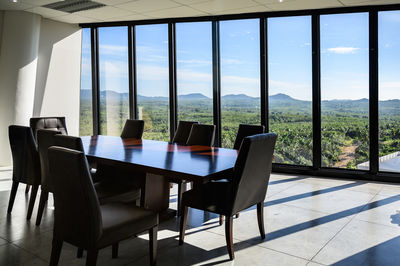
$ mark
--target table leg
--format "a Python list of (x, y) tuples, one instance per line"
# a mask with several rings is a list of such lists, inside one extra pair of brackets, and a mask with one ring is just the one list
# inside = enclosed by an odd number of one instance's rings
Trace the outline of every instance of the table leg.
[(148, 209), (154, 210), (159, 212), (166, 211), (169, 206), (169, 183), (164, 176), (152, 174), (147, 172), (144, 183), (144, 189), (143, 187), (142, 192), (141, 205)]

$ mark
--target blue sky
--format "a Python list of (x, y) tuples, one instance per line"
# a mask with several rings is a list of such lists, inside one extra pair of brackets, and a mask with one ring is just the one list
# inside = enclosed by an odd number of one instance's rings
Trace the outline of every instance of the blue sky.
[[(352, 14), (328, 15), (321, 16), (321, 95), (323, 100), (368, 98), (368, 13), (354, 13)], [(311, 100), (311, 18), (307, 16), (268, 19), (269, 94), (284, 93), (298, 99)], [(242, 93), (259, 98), (259, 28), (257, 19), (224, 21), (220, 22), (221, 80), (221, 95)], [(212, 70), (211, 23), (207, 22), (177, 23), (177, 76), (178, 94), (200, 93), (212, 97)], [(148, 96), (168, 96), (168, 31), (167, 24), (136, 26), (138, 94)], [(379, 13), (379, 62), (380, 100), (400, 98), (400, 11), (388, 11)], [(127, 27), (99, 28), (100, 76), (100, 88), (120, 92), (128, 92)], [(82, 61), (82, 88), (90, 88), (90, 31), (85, 28), (83, 32)]]

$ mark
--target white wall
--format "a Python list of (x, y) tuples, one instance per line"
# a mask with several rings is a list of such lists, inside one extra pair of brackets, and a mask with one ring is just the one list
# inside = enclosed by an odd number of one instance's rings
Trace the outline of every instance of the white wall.
[(40, 16), (30, 13), (15, 11), (4, 11), (3, 17), (0, 64), (0, 143), (0, 166), (5, 166), (10, 165), (11, 161), (8, 138), (8, 125), (13, 124), (28, 125), (30, 116), (32, 116), (35, 87), (36, 77), (37, 57), (38, 53), (40, 25), (41, 20)]
[(43, 19), (38, 15), (20, 11), (2, 11), (0, 15), (0, 21), (3, 17), (3, 23), (0, 22), (0, 167), (11, 165), (11, 159), (8, 138), (8, 125), (13, 124), (28, 125), (30, 116), (66, 116), (68, 130), (71, 135), (78, 135), (79, 129), (79, 101), (80, 79), (81, 35), (81, 31), (78, 26), (54, 21), (47, 19)]
[(43, 19), (41, 26), (39, 50), (39, 55), (34, 106), (33, 113), (34, 116), (65, 116), (69, 134), (79, 136), (79, 106), (80, 84), (81, 46), (81, 30), (78, 26), (54, 21), (47, 19)]

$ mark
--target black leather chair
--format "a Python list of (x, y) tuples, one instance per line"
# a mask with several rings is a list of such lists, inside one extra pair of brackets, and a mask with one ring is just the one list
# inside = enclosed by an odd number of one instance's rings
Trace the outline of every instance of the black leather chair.
[[(95, 174), (91, 173), (92, 179), (100, 181), (94, 183), (94, 187), (95, 187), (98, 198), (101, 204), (120, 201), (131, 201), (135, 200), (140, 199), (141, 194), (140, 187), (141, 184), (136, 184), (131, 180), (135, 179), (130, 175), (129, 180), (122, 182), (126, 180), (120, 180), (121, 171), (102, 173), (101, 170), (97, 170)], [(62, 135), (55, 135), (54, 138), (54, 145), (79, 151), (84, 152), (82, 141), (79, 137), (70, 136)], [(107, 177), (106, 174), (112, 175)], [(101, 178), (97, 178), (97, 176), (101, 176)]]
[(105, 247), (113, 245), (113, 254), (119, 247), (114, 245), (122, 240), (129, 238), (144, 231), (149, 231), (150, 265), (156, 265), (157, 239), (158, 217), (157, 213), (134, 206), (130, 204), (114, 203), (100, 205), (94, 187), (89, 170), (88, 163), (83, 152), (68, 149), (55, 146), (49, 149), (49, 159), (51, 178), (54, 179), (55, 189), (54, 195), (55, 203), (55, 215), (51, 256), (50, 261), (50, 265), (58, 265), (58, 263), (64, 241), (81, 249), (88, 250), (86, 265), (96, 265), (99, 250)]
[(234, 260), (234, 254), (232, 238), (232, 234), (233, 216), (241, 211), (246, 209), (256, 204), (257, 208), (258, 224), (261, 238), (265, 238), (263, 215), (264, 201), (267, 189), (272, 166), (272, 157), (277, 137), (276, 133), (265, 133), (244, 138), (230, 180), (226, 182), (211, 182), (198, 186), (191, 190), (184, 193), (182, 198), (183, 214), (181, 217), (179, 245), (183, 245), (188, 211), (188, 207), (194, 208), (223, 215), (228, 218), (225, 225), (225, 230), (227, 246), (230, 259)]
[(28, 185), (32, 185), (32, 189), (28, 207), (27, 217), (28, 221), (31, 217), (37, 193), (41, 180), (41, 175), (38, 151), (31, 128), (23, 126), (11, 125), (9, 128), (9, 139), (13, 162), (12, 187), (9, 200), (8, 208), (7, 212), (11, 214), (14, 203), (19, 183), (23, 183)]
[(173, 138), (172, 143), (175, 143), (181, 145), (186, 145), (191, 129), (193, 124), (198, 124), (198, 122), (194, 121), (181, 121), (183, 120), (179, 121), (178, 126)]
[[(265, 127), (261, 125), (256, 125), (240, 124), (238, 130), (234, 144), (234, 149), (239, 150), (242, 142), (245, 137), (264, 133), (265, 129)], [(220, 225), (224, 224), (223, 223), (223, 216), (220, 216)], [(240, 214), (236, 214), (236, 218), (238, 218)]]
[[(35, 141), (37, 142), (37, 131), (41, 129), (46, 129), (60, 131), (62, 135), (63, 134), (67, 135), (68, 134), (66, 126), (65, 117), (34, 117), (30, 119), (30, 128), (32, 129)], [(26, 188), (25, 193), (29, 193), (30, 185), (27, 185)]]
[(48, 148), (54, 145), (54, 136), (61, 133), (60, 131), (44, 129), (38, 129), (37, 132), (37, 139), (39, 156), (40, 160), (41, 178), (41, 191), (39, 204), (36, 221), (36, 226), (40, 225), (43, 214), (48, 198), (49, 193), (54, 193), (54, 185), (50, 178), (48, 158)]
[(195, 124), (193, 124), (187, 141), (185, 144), (190, 145), (213, 146), (215, 137), (215, 125)]
[[(173, 138), (172, 143), (175, 143), (181, 145), (186, 145), (191, 129), (193, 124), (198, 124), (198, 122), (194, 121), (181, 121), (183, 120), (179, 121), (177, 129)], [(176, 183), (178, 187), (178, 194), (177, 215), (179, 216), (182, 214), (180, 213), (181, 207), (181, 197), (182, 193), (186, 191), (186, 186), (187, 182), (185, 180), (173, 178), (174, 177), (168, 177), (168, 181), (172, 183)]]
[[(189, 135), (187, 138), (186, 145), (194, 145), (209, 146), (213, 146), (215, 137), (215, 125), (209, 125), (193, 123), (190, 130)], [(178, 210), (177, 215), (181, 217), (182, 207), (182, 195), (186, 190), (186, 183), (187, 183), (184, 179), (178, 186), (177, 209)], [(193, 183), (191, 183), (191, 188), (193, 188)], [(179, 180), (176, 181), (179, 182)]]
[(142, 120), (137, 120), (127, 119), (124, 126), (123, 130), (121, 134), (121, 138), (132, 138), (141, 139), (143, 134), (144, 128), (144, 121)]
[(265, 129), (265, 127), (261, 125), (256, 125), (240, 124), (238, 130), (234, 144), (234, 149), (239, 150), (242, 142), (245, 137), (264, 133)]
[(37, 131), (41, 129), (45, 129), (59, 131), (61, 134), (68, 135), (67, 127), (66, 126), (65, 117), (32, 117), (34, 118), (30, 118), (30, 127), (32, 128), (35, 139), (37, 140)]

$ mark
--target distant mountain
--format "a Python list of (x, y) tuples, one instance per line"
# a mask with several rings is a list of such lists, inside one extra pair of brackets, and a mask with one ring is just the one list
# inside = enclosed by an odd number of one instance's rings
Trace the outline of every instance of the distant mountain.
[(147, 96), (139, 95), (138, 93), (137, 98), (137, 100), (140, 101), (168, 101), (168, 97), (160, 96)]
[[(311, 113), (312, 107), (312, 102), (310, 101), (299, 100), (283, 93), (279, 93), (274, 95), (269, 96), (269, 107), (271, 112), (278, 112)], [(365, 98), (354, 100), (341, 100), (337, 99), (333, 100), (325, 100), (321, 101), (321, 107), (322, 113), (329, 113), (333, 112), (350, 113), (368, 115), (369, 109), (369, 100)], [(229, 94), (221, 97), (222, 102), (222, 107), (238, 107), (248, 106), (260, 107), (260, 98), (256, 97), (252, 97), (244, 94)], [(379, 101), (379, 110), (380, 114), (391, 115), (400, 115), (400, 99)], [(118, 104), (124, 101), (129, 101), (129, 93), (120, 93), (110, 90), (100, 92), (100, 98), (104, 99), (108, 102)], [(178, 101), (181, 100), (183, 104), (198, 100), (200, 104), (212, 104), (211, 98), (208, 97), (200, 93), (191, 93), (193, 94), (178, 95)], [(169, 97), (157, 96), (153, 97), (138, 95), (138, 101), (151, 103), (152, 102), (168, 102)], [(81, 90), (80, 93), (81, 100), (91, 101), (92, 97), (92, 94), (91, 90)]]
[(244, 94), (227, 94), (229, 95), (225, 95), (221, 97), (221, 99), (226, 100), (255, 100), (260, 99), (256, 97), (252, 97)]
[(272, 101), (300, 101), (298, 100), (293, 98), (288, 95), (280, 93), (277, 94), (269, 96), (269, 100)]
[(193, 94), (178, 95), (178, 99), (181, 100), (211, 100), (210, 98), (200, 93), (191, 93)]

